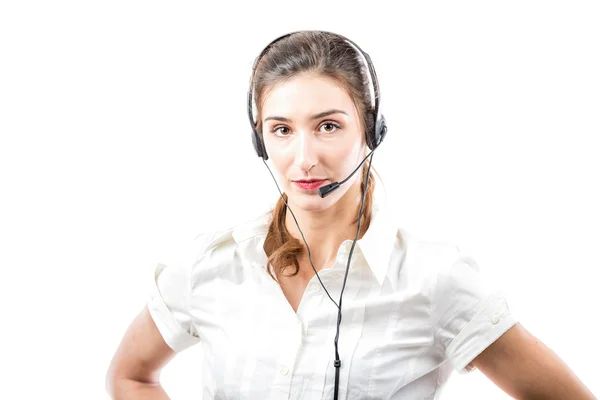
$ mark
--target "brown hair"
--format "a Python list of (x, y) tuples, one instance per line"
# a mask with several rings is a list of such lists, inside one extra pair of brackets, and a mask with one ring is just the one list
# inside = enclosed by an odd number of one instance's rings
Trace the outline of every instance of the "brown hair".
[[(286, 81), (300, 73), (313, 73), (333, 79), (349, 93), (360, 117), (360, 126), (363, 131), (373, 131), (376, 118), (369, 87), (370, 74), (361, 53), (342, 37), (329, 32), (317, 31), (301, 31), (292, 34), (270, 45), (260, 60), (256, 67), (253, 83), (257, 113), (256, 131), (262, 136), (262, 110), (266, 95), (276, 84)], [(280, 196), (272, 212), (272, 217), (264, 245), (265, 253), (277, 276), (281, 275), (289, 267), (294, 267), (294, 272), (286, 276), (296, 276), (299, 271), (298, 257), (304, 250), (304, 243), (292, 237), (285, 225), (287, 207)], [(373, 194), (375, 187), (374, 170), (372, 166), (361, 223), (361, 231), (365, 232), (371, 223)], [(361, 196), (365, 190), (365, 178), (370, 160), (363, 164), (361, 179)], [(358, 223), (359, 203), (356, 210), (357, 217), (353, 222)], [(276, 280), (269, 267), (267, 269), (271, 277)], [(286, 203), (288, 199), (287, 193), (283, 193)]]

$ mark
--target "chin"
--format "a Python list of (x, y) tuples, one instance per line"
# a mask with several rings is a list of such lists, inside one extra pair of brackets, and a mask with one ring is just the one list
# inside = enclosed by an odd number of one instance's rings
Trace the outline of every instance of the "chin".
[(321, 198), (318, 193), (318, 190), (308, 191), (296, 188), (289, 188), (292, 190), (286, 192), (288, 195), (288, 203), (293, 209), (294, 207), (299, 208), (305, 211), (320, 211), (326, 209), (333, 203), (331, 198), (333, 194), (325, 198)]

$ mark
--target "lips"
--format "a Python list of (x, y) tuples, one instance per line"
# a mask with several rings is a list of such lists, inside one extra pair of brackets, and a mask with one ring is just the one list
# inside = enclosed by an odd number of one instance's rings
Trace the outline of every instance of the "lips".
[(298, 182), (316, 182), (325, 180), (328, 178), (304, 178), (302, 179), (293, 180), (291, 181)]
[(299, 180), (293, 181), (295, 185), (302, 189), (307, 190), (313, 190), (318, 188), (323, 185), (326, 180), (324, 179), (322, 180)]

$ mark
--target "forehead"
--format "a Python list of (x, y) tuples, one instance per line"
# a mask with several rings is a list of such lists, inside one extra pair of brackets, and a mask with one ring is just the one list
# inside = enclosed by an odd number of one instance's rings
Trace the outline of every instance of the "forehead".
[(277, 84), (266, 92), (263, 105), (262, 119), (272, 116), (288, 117), (292, 119), (304, 118), (332, 108), (339, 109), (347, 112), (350, 117), (354, 117), (356, 111), (352, 99), (344, 87), (331, 78), (314, 74), (302, 74)]

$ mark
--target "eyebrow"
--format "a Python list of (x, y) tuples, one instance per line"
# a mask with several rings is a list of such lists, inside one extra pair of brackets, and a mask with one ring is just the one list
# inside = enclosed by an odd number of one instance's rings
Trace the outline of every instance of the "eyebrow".
[[(312, 121), (313, 120), (325, 117), (333, 114), (340, 113), (347, 115), (349, 115), (344, 111), (336, 109), (330, 109), (332, 110), (325, 111), (311, 116)], [(266, 118), (265, 117), (264, 122), (265, 122), (269, 120), (276, 120), (289, 123), (293, 122), (289, 119), (284, 117), (276, 116), (270, 116)]]

